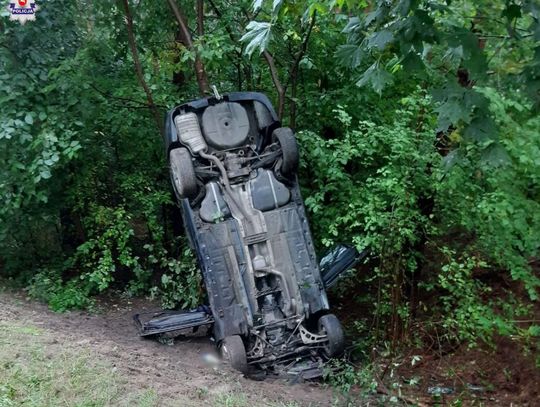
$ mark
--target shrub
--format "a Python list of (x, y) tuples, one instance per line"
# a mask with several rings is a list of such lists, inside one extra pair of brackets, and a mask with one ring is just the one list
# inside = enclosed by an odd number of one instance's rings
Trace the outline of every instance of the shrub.
[(512, 320), (527, 308), (519, 305), (513, 312), (500, 312), (501, 301), (490, 298), (490, 288), (481, 276), (491, 275), (497, 278), (509, 278), (523, 284), (532, 300), (536, 300), (539, 281), (529, 262), (538, 252), (540, 245), (540, 219), (538, 158), (540, 154), (540, 120), (530, 116), (529, 107), (517, 101), (504, 98), (488, 87), (481, 90), (489, 99), (501, 133), (500, 143), (467, 143), (457, 127), (449, 139), (450, 154), (443, 155), (435, 142), (435, 117), (430, 113), (429, 98), (421, 90), (403, 99), (392, 123), (377, 125), (368, 121), (354, 122), (344, 106), (334, 111), (344, 134), (328, 140), (307, 131), (300, 133), (304, 167), (309, 173), (305, 194), (313, 228), (322, 245), (328, 246), (341, 241), (353, 241), (360, 250), (367, 248), (371, 251), (373, 269), (358, 277), (359, 284), (367, 286), (360, 301), (373, 304), (373, 322), (365, 325), (375, 327), (374, 331), (363, 333), (378, 336), (379, 329), (391, 337), (394, 345), (411, 334), (416, 311), (428, 307), (433, 324), (442, 322), (448, 340), (489, 340), (494, 333), (509, 335), (518, 331)]

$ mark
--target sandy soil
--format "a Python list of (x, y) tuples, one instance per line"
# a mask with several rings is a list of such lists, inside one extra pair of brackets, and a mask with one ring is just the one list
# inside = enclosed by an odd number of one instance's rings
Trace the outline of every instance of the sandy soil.
[(62, 351), (67, 348), (90, 351), (100, 359), (106, 360), (126, 376), (133, 391), (152, 388), (167, 405), (190, 406), (205, 406), (223, 394), (242, 395), (249, 406), (322, 406), (339, 405), (331, 390), (318, 383), (308, 383), (291, 385), (280, 379), (267, 379), (263, 381), (253, 381), (223, 367), (215, 368), (204, 361), (203, 354), (214, 352), (214, 345), (208, 338), (203, 337), (175, 340), (173, 344), (163, 344), (153, 340), (140, 339), (132, 319), (133, 313), (157, 310), (154, 304), (144, 300), (105, 300), (100, 303), (97, 313), (71, 312), (60, 314), (52, 312), (44, 305), (28, 300), (21, 295), (3, 292), (0, 296), (0, 322), (7, 323), (11, 322), (22, 323), (41, 328), (46, 334), (48, 352)]

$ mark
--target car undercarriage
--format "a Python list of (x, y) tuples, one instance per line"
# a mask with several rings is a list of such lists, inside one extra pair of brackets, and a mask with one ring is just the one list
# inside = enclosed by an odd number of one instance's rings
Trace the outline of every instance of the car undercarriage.
[[(201, 99), (178, 106), (169, 112), (166, 121), (166, 149), (171, 171), (171, 181), (180, 206), (183, 221), (190, 244), (197, 256), (208, 296), (209, 308), (185, 313), (163, 315), (140, 324), (143, 334), (151, 335), (180, 327), (211, 326), (213, 336), (224, 359), (234, 368), (244, 373), (252, 371), (283, 372), (308, 378), (321, 376), (323, 361), (343, 353), (345, 338), (340, 322), (329, 310), (325, 284), (321, 275), (297, 178), (299, 155), (297, 143), (292, 130), (281, 125), (271, 104), (262, 93), (240, 92), (212, 98)], [(326, 270), (333, 282), (341, 271), (352, 266), (358, 259), (358, 253), (351, 247), (341, 253), (339, 270)]]

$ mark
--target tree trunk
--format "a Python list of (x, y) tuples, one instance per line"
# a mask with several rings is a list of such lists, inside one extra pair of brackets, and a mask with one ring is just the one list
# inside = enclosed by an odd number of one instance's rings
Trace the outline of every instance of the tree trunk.
[(157, 126), (162, 136), (164, 132), (163, 125), (163, 121), (160, 113), (156, 105), (155, 105), (152, 93), (144, 78), (144, 74), (136, 44), (133, 25), (133, 20), (129, 5), (128, 0), (122, 0), (122, 2), (125, 14), (128, 40), (131, 51), (137, 78), (147, 97), (148, 106), (152, 113)]
[(289, 109), (289, 127), (293, 130), (295, 130), (296, 124), (296, 109), (297, 105), (296, 101), (297, 93), (297, 81), (296, 79), (293, 81), (291, 81), (291, 95)]
[(203, 36), (204, 34), (204, 0), (197, 0), (197, 33), (199, 37)]
[(279, 73), (272, 55), (267, 50), (263, 51), (263, 55), (269, 67), (272, 79), (278, 95), (278, 116), (280, 120), (282, 120), (284, 112), (286, 92), (290, 84), (292, 86), (294, 95), (291, 101), (291, 126), (295, 126), (296, 108), (296, 103), (295, 99), (297, 82), (299, 69), (299, 65), (306, 52), (311, 33), (316, 20), (316, 15), (314, 14), (307, 29), (304, 39), (300, 48), (297, 53), (294, 61), (288, 73), (287, 81), (283, 85), (279, 79)]
[[(243, 82), (242, 75), (242, 69), (247, 83), (247, 89), (253, 89), (252, 76), (250, 75), (249, 66), (244, 63), (243, 55), (241, 50), (235, 49), (236, 61), (235, 65), (237, 69), (238, 90), (241, 91)], [(229, 25), (229, 21), (223, 18), (223, 14), (217, 6), (213, 0), (208, 0), (208, 3), (216, 16), (224, 23), (224, 27), (227, 32), (229, 37), (233, 43), (237, 43), (238, 39)]]
[(283, 116), (285, 100), (285, 89), (281, 83), (279, 78), (279, 74), (272, 55), (267, 51), (263, 51), (263, 55), (269, 67), (273, 83), (275, 87), (278, 94), (278, 118), (281, 120)]
[(291, 87), (290, 114), (289, 126), (294, 129), (296, 125), (296, 104), (297, 86), (299, 70), (299, 65), (307, 50), (308, 45), (311, 34), (316, 21), (316, 13), (314, 13), (312, 17), (300, 48), (297, 53), (294, 61), (288, 76), (284, 91), (286, 92), (290, 84)]
[[(204, 65), (200, 59), (193, 45), (193, 41), (188, 27), (187, 20), (175, 2), (175, 0), (168, 0), (168, 3), (180, 28), (183, 39), (187, 47), (196, 54), (195, 63), (195, 71), (200, 94), (203, 96), (206, 94), (210, 93), (210, 89)], [(202, 28), (202, 24), (200, 28)]]
[[(172, 83), (177, 86), (180, 91), (186, 83), (186, 76), (180, 68), (179, 70), (173, 72), (172, 79)], [(178, 29), (175, 36), (175, 42), (177, 47), (181, 44), (186, 47), (183, 37), (182, 33), (180, 29)], [(174, 66), (178, 66), (180, 60), (180, 56), (177, 52), (173, 59)]]

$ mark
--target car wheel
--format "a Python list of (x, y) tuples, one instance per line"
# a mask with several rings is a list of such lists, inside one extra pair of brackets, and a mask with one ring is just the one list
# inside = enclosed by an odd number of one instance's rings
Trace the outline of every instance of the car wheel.
[(329, 358), (341, 355), (344, 350), (345, 339), (342, 327), (336, 316), (332, 314), (328, 314), (321, 317), (318, 322), (318, 326), (319, 334), (326, 335), (328, 339), (323, 348), (323, 354)]
[(248, 372), (248, 367), (246, 353), (244, 343), (239, 335), (235, 335), (224, 338), (221, 343), (220, 349), (222, 357), (225, 363), (231, 366), (232, 368), (245, 374)]
[(278, 142), (282, 151), (282, 161), (279, 170), (282, 175), (287, 176), (293, 175), (297, 171), (299, 162), (299, 152), (297, 142), (293, 132), (290, 128), (282, 127), (274, 130), (273, 134), (274, 140)]
[(177, 148), (170, 151), (169, 158), (172, 179), (175, 190), (179, 198), (183, 199), (187, 198), (190, 199), (194, 198), (197, 194), (198, 187), (191, 155), (186, 148)]

